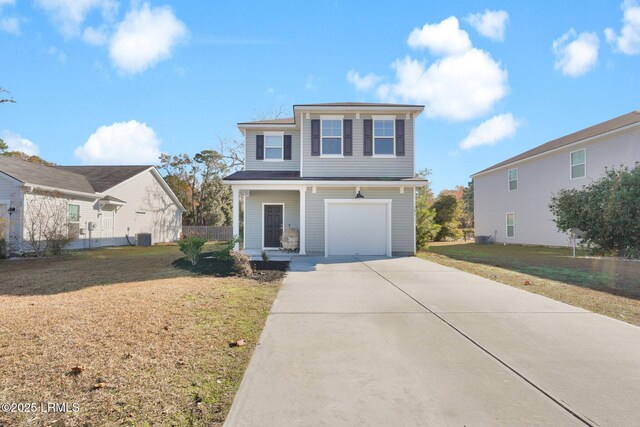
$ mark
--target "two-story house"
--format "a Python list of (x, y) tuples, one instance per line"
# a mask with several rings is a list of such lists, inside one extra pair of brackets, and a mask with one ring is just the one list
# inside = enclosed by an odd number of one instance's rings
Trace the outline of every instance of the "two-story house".
[(494, 242), (556, 246), (567, 246), (571, 244), (570, 236), (558, 231), (549, 207), (552, 196), (562, 189), (579, 189), (603, 176), (605, 168), (634, 167), (640, 160), (640, 111), (634, 111), (546, 143), (481, 171), (473, 175), (474, 185), (475, 234), (492, 236)]
[(281, 248), (283, 235), (294, 237), (299, 254), (322, 255), (398, 255), (415, 253), (415, 188), (424, 185), (426, 180), (415, 178), (415, 151), (414, 122), (425, 107), (420, 105), (361, 103), (294, 104), (292, 118), (237, 123), (245, 138), (245, 168), (225, 178), (225, 183), (231, 185), (233, 194), (233, 234), (240, 235), (239, 205), (241, 197), (244, 205), (242, 239), (246, 252), (259, 254), (262, 250)]

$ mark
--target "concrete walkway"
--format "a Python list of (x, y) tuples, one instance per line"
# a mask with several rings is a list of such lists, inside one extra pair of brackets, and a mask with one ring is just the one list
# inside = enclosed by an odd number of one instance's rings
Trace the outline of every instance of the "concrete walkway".
[(252, 359), (225, 424), (229, 426), (277, 426), (428, 425), (432, 426), (535, 425), (578, 425), (627, 426), (640, 424), (640, 328), (463, 272), (416, 258), (383, 259), (346, 257), (328, 258), (296, 258), (272, 309), (258, 347)]

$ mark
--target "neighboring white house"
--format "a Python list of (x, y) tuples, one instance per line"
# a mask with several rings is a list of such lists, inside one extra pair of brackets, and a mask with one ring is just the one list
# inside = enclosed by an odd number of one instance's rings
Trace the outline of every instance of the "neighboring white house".
[(495, 242), (557, 246), (570, 246), (570, 236), (558, 231), (549, 208), (552, 196), (562, 189), (579, 189), (603, 176), (605, 168), (634, 167), (640, 160), (640, 111), (635, 111), (546, 143), (472, 175), (474, 187), (475, 234), (492, 236)]
[(10, 225), (1, 231), (10, 244), (14, 252), (30, 252), (27, 231), (30, 209), (37, 203), (41, 193), (56, 194), (68, 210), (68, 228), (74, 239), (67, 248), (74, 249), (135, 244), (137, 233), (151, 233), (153, 243), (170, 242), (180, 239), (182, 228), (182, 215), (184, 208), (154, 166), (44, 166), (0, 155), (0, 214)]
[(415, 250), (415, 187), (425, 186), (425, 180), (415, 178), (415, 154), (414, 121), (425, 107), (418, 105), (359, 103), (339, 103), (294, 105), (292, 118), (238, 123), (239, 128), (245, 137), (245, 169), (226, 177), (224, 182), (233, 188), (233, 233), (238, 236), (240, 228), (239, 206), (240, 198), (244, 201), (244, 247), (251, 254), (265, 250), (286, 247), (296, 248), (300, 254), (337, 255), (388, 255), (413, 254)]

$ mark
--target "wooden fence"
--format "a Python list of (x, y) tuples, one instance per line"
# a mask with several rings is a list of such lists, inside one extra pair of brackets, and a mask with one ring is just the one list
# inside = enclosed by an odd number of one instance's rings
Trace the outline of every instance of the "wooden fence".
[(182, 226), (182, 232), (184, 236), (189, 237), (196, 236), (205, 238), (209, 241), (229, 241), (233, 239), (233, 226)]

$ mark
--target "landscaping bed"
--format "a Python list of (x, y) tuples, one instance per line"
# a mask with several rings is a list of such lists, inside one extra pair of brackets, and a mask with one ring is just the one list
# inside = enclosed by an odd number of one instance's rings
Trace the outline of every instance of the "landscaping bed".
[[(285, 273), (286, 266), (278, 262), (256, 267), (254, 278), (235, 277), (228, 266), (205, 261), (200, 272), (180, 268), (182, 255), (174, 245), (149, 248), (118, 248), (72, 253), (56, 259), (36, 259), (21, 261), (0, 261), (0, 397), (0, 402), (65, 402), (78, 404), (79, 411), (66, 413), (0, 413), (0, 425), (170, 425), (221, 425), (224, 421)], [(216, 252), (217, 246), (207, 245), (206, 252)]]

